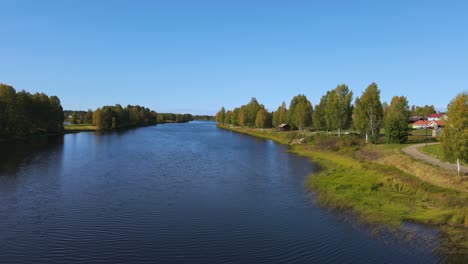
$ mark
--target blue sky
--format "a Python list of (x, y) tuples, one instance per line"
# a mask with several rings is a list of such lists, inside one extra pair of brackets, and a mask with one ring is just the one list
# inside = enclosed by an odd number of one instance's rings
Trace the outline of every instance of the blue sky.
[(12, 85), (18, 90), (25, 90), (59, 96), (65, 109), (92, 109), (104, 105), (123, 104), (139, 104), (161, 112), (189, 112), (195, 114), (214, 114), (222, 105), (230, 109), (248, 102), (254, 96), (271, 111), (284, 101), (288, 103), (295, 94), (304, 93), (314, 105), (326, 91), (344, 82), (358, 97), (370, 82), (376, 82), (381, 90), (382, 100), (389, 101), (393, 95), (406, 95), (411, 105), (433, 104), (442, 111), (453, 97), (468, 88), (468, 2), (464, 1), (229, 1), (87, 1), (83, 0), (45, 1), (0, 0), (2, 19), (0, 26), (0, 82)]

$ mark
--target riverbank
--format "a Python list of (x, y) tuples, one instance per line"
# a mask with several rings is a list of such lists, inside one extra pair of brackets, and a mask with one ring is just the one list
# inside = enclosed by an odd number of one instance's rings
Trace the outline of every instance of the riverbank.
[(185, 123), (190, 121), (178, 121), (166, 120), (166, 121), (159, 123), (152, 124), (139, 126), (132, 126), (124, 127), (116, 129), (102, 129), (100, 130), (95, 126), (91, 124), (76, 124), (64, 125), (64, 129), (65, 133), (89, 132), (98, 131), (115, 131), (119, 130), (132, 129), (140, 127), (152, 126), (157, 125), (163, 124), (178, 123)]
[(64, 125), (64, 129), (66, 133), (85, 132), (93, 131), (97, 131), (97, 127), (92, 125), (93, 124), (73, 124), (69, 125)]
[[(266, 139), (270, 139), (276, 142), (289, 145), (291, 152), (307, 157), (320, 167), (318, 171), (311, 174), (306, 181), (306, 186), (317, 193), (317, 199), (319, 203), (330, 208), (350, 210), (355, 213), (364, 221), (370, 223), (385, 223), (396, 227), (406, 221), (442, 226), (449, 226), (464, 229), (468, 228), (468, 186), (466, 181), (456, 184), (456, 177), (438, 167), (431, 166), (415, 160), (400, 152), (400, 145), (365, 145), (351, 139), (342, 139), (332, 141), (336, 144), (332, 147), (318, 136), (303, 134), (299, 132), (277, 132), (273, 130), (265, 130), (220, 126), (221, 128)], [(290, 145), (299, 142), (303, 144)]]

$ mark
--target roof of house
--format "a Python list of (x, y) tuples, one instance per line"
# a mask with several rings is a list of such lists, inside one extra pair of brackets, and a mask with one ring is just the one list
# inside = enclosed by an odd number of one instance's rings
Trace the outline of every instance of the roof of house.
[(441, 121), (431, 121), (431, 123), (432, 125), (437, 124), (439, 126), (445, 126), (445, 121), (439, 120)]
[(436, 121), (419, 120), (415, 122), (414, 121), (413, 125), (420, 126), (426, 126), (431, 127), (435, 125), (441, 126), (445, 126), (445, 121), (440, 120)]
[(446, 113), (434, 113), (430, 115), (429, 118), (439, 118), (445, 114)]
[(415, 122), (414, 121), (413, 125), (428, 126), (431, 121), (423, 120), (419, 120)]
[(289, 124), (285, 123), (283, 123), (279, 125), (280, 128), (284, 127), (289, 126)]

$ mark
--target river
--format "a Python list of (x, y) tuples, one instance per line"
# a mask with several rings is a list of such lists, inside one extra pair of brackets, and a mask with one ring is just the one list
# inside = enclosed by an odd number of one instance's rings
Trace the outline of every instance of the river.
[(437, 231), (419, 226), (414, 227), (418, 234), (411, 241), (374, 234), (365, 227), (344, 219), (341, 214), (316, 205), (304, 186), (304, 180), (314, 169), (314, 165), (306, 159), (288, 153), (286, 147), (272, 142), (219, 129), (211, 122), (192, 122), (183, 124), (168, 124), (110, 133), (85, 132), (26, 143), (0, 144), (0, 263), (129, 263), (322, 263), (429, 263), (443, 261), (444, 257), (433, 248), (438, 242)]

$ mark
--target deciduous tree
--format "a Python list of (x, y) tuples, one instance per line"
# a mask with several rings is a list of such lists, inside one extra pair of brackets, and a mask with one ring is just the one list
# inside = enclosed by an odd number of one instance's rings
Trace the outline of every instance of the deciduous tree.
[(450, 159), (459, 159), (468, 163), (468, 92), (463, 92), (455, 97), (448, 106), (448, 111), (447, 113), (448, 119), (445, 127), (442, 131), (442, 145), (445, 156)]
[(353, 115), (353, 119), (354, 127), (362, 133), (365, 133), (370, 135), (371, 142), (377, 142), (381, 126), (382, 126), (383, 112), (382, 105), (380, 99), (380, 91), (375, 83), (371, 83), (366, 89), (363, 93), (360, 98), (356, 98), (354, 108)]
[(385, 131), (385, 135), (387, 143), (396, 144), (400, 144), (406, 142), (408, 138), (410, 130), (408, 123), (409, 116), (410, 114), (410, 110), (407, 99), (403, 96), (396, 96), (392, 98), (392, 99), (384, 118)]

